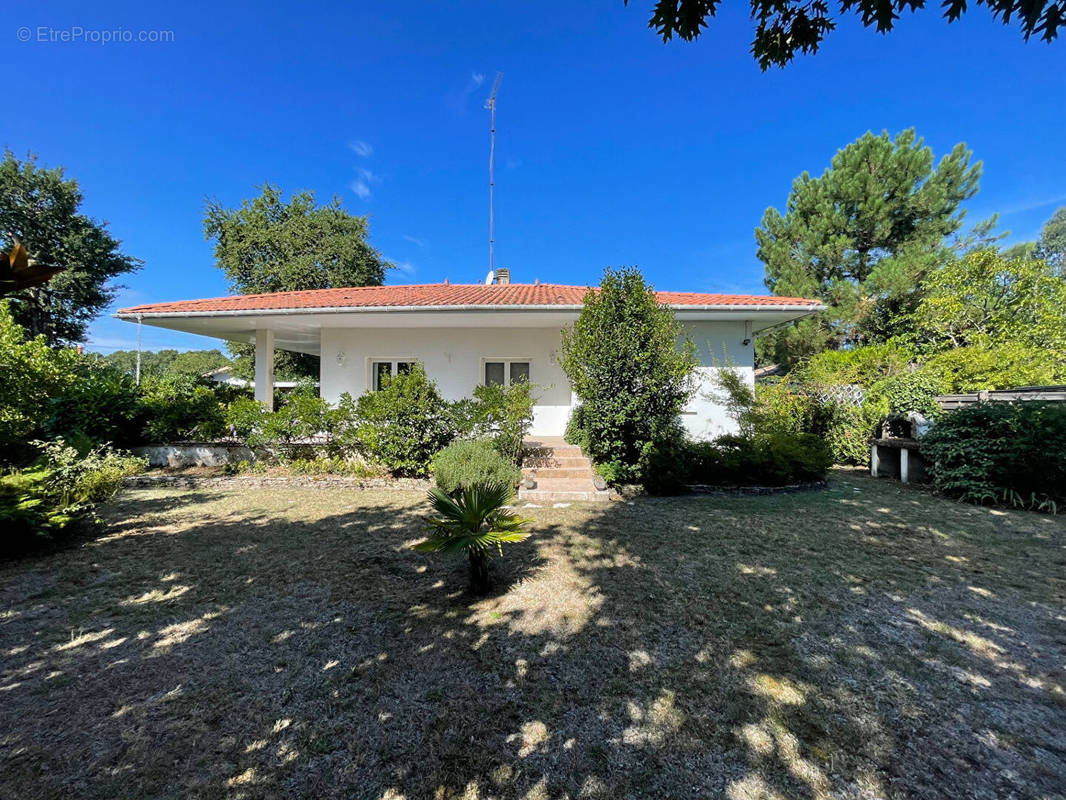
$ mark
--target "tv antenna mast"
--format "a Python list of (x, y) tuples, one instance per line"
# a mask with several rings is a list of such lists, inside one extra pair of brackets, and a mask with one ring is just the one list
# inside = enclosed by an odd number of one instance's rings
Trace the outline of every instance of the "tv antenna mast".
[(490, 276), (494, 276), (494, 155), (496, 100), (499, 87), (502, 77), (502, 72), (497, 72), (490, 95), (484, 104), (484, 108), (490, 110), (490, 132), (489, 183), (490, 194), (489, 215), (489, 262)]

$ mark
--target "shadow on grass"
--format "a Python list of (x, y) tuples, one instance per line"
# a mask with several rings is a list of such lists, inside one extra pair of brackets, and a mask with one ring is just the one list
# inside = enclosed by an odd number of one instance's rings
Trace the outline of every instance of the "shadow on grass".
[(420, 494), (301, 490), (184, 495), (154, 491), (128, 494), (106, 512), (113, 523), (105, 534), (76, 548), (2, 570), (0, 795), (135, 797), (147, 795), (370, 797), (779, 797), (1052, 794), (1066, 769), (1063, 735), (1063, 525), (1047, 518), (957, 506), (891, 484), (844, 476), (825, 492), (750, 498), (643, 499), (601, 507), (538, 510), (533, 538), (496, 561), (498, 593), (480, 600), (466, 594), (465, 562), (411, 552), (428, 509)]

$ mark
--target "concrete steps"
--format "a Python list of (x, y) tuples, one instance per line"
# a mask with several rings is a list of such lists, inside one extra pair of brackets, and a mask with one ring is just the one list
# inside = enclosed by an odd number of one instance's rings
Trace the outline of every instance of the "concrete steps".
[(579, 502), (606, 502), (609, 498), (609, 492), (596, 486), (597, 478), (590, 461), (583, 453), (579, 447), (559, 441), (527, 441), (522, 470), (523, 481), (518, 494), (519, 500), (536, 503)]

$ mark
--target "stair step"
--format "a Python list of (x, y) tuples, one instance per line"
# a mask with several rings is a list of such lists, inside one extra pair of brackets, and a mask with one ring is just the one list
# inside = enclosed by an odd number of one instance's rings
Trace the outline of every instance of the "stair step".
[(590, 476), (576, 478), (559, 478), (549, 477), (536, 479), (537, 484), (534, 490), (563, 492), (570, 491), (597, 491)]
[(531, 448), (528, 452), (533, 456), (549, 456), (553, 455), (560, 456), (583, 456), (582, 450), (579, 446), (573, 445), (561, 445), (557, 446)]
[(523, 466), (530, 468), (591, 468), (591, 460), (584, 456), (543, 457), (535, 456), (537, 457), (526, 457), (523, 461)]
[(525, 477), (531, 477), (539, 481), (548, 478), (581, 478), (592, 479), (594, 474), (590, 467), (579, 467), (575, 468), (561, 467), (524, 467), (521, 474)]
[(563, 502), (609, 502), (609, 491), (549, 491), (520, 489), (518, 497), (522, 501), (548, 503)]

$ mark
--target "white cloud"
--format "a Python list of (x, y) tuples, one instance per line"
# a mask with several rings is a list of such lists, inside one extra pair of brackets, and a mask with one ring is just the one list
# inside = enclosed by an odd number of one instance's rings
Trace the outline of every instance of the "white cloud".
[(395, 270), (406, 277), (412, 277), (416, 274), (417, 270), (415, 266), (409, 262), (405, 261), (395, 262), (394, 263)]
[(481, 86), (485, 79), (485, 74), (478, 72), (472, 72), (471, 75), (471, 89)]
[(365, 141), (361, 140), (353, 140), (348, 143), (349, 148), (357, 155), (364, 158), (370, 157), (374, 151), (372, 145)]
[(414, 244), (420, 248), (425, 248), (426, 244), (425, 240), (419, 238), (414, 236), (408, 235), (404, 235), (401, 237), (405, 240)]
[(381, 179), (371, 171), (367, 169), (359, 169), (357, 178), (350, 185), (351, 190), (362, 200), (368, 200), (372, 195), (372, 185), (380, 183)]

